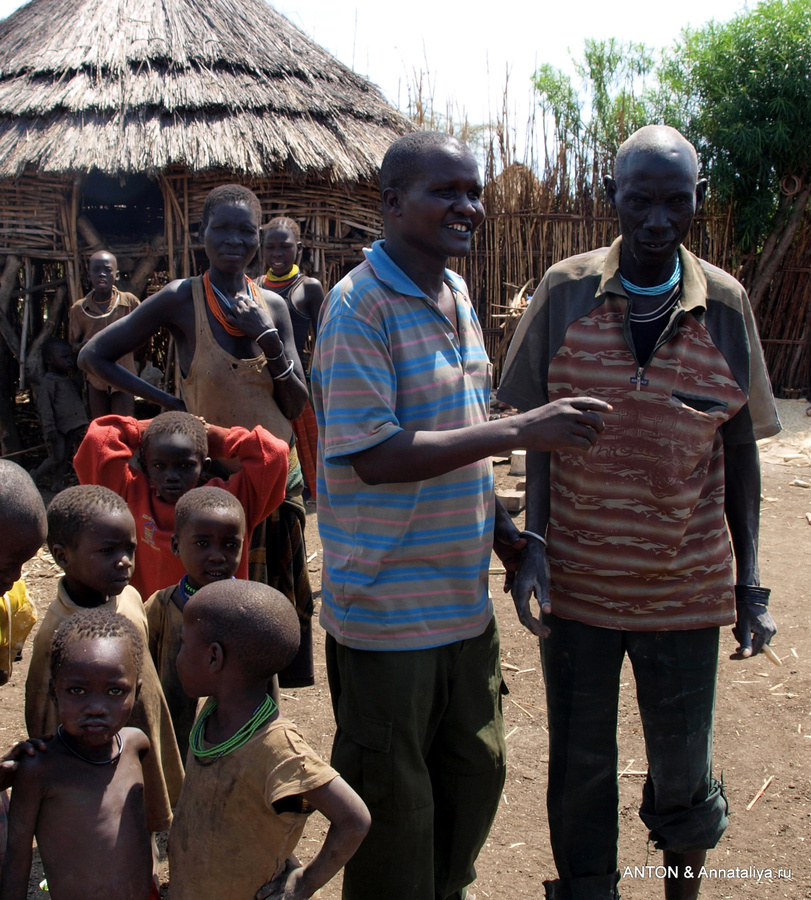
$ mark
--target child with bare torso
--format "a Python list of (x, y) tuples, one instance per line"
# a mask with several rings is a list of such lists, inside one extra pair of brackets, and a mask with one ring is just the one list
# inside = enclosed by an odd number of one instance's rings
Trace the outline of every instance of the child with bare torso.
[(152, 856), (146, 822), (141, 760), (150, 748), (149, 740), (140, 729), (126, 727), (140, 686), (142, 640), (135, 626), (121, 615), (89, 609), (67, 619), (54, 635), (52, 650), (52, 693), (59, 717), (58, 735), (45, 752), (20, 758), (12, 795), (9, 828), (9, 853), (16, 863), (4, 869), (0, 890), (0, 900), (26, 899), (35, 835), (51, 893), (54, 900), (144, 900), (158, 896), (152, 873)]

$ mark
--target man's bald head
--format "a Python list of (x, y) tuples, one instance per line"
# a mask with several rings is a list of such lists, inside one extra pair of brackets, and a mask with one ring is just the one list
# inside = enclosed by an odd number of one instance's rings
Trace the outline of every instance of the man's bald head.
[(649, 125), (641, 128), (629, 137), (620, 147), (617, 153), (614, 168), (614, 178), (617, 182), (621, 181), (628, 167), (629, 161), (639, 155), (660, 156), (672, 161), (683, 161), (684, 165), (689, 167), (693, 181), (698, 182), (698, 160), (695, 148), (680, 132), (671, 126), (661, 125)]

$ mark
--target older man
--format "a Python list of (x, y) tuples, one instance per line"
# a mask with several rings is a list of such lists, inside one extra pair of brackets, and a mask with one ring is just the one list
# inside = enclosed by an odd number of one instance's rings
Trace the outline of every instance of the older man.
[[(712, 733), (719, 627), (737, 621), (738, 657), (757, 653), (776, 631), (767, 609), (768, 591), (759, 586), (757, 558), (760, 480), (756, 439), (775, 434), (780, 428), (750, 307), (742, 285), (681, 247), (707, 189), (699, 178), (695, 149), (673, 128), (648, 125), (619, 148), (613, 178), (605, 178), (607, 197), (618, 214), (621, 236), (612, 246), (566, 260), (548, 270), (523, 319), (509, 351), (499, 397), (527, 411), (565, 394), (587, 393), (612, 403), (602, 440), (586, 453), (530, 453), (528, 460), (527, 535), (531, 535), (512, 593), (522, 623), (539, 636), (547, 694), (550, 740), (548, 807), (552, 847), (560, 879), (545, 883), (548, 897), (558, 900), (599, 900), (617, 897), (618, 786), (616, 732), (620, 669), (626, 652), (633, 665), (649, 767), (640, 814), (669, 867), (664, 889), (668, 900), (696, 897), (702, 863), (727, 826), (727, 804), (720, 784), (712, 776)], [(533, 592), (541, 604), (542, 620), (534, 619), (529, 604)], [(733, 580), (729, 535), (735, 551), (736, 576)]]

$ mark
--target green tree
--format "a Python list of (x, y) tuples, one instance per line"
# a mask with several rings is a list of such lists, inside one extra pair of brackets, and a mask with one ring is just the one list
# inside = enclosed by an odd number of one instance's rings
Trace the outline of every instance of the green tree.
[(687, 29), (661, 65), (659, 88), (648, 95), (650, 120), (665, 121), (680, 128), (696, 146), (716, 198), (732, 203), (739, 250), (757, 254), (754, 268), (746, 277), (752, 305), (756, 308), (790, 246), (811, 195), (811, 3), (807, 0), (766, 0), (750, 11), (742, 12), (724, 25), (714, 22), (697, 29)]

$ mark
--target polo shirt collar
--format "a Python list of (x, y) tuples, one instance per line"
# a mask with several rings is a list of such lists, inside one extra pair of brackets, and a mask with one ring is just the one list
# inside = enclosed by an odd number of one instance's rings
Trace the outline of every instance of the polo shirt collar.
[[(679, 249), (679, 256), (682, 267), (682, 287), (680, 304), (684, 310), (706, 310), (707, 302), (707, 279), (698, 259), (682, 245)], [(597, 296), (608, 292), (628, 297), (619, 277), (619, 267), (622, 238), (618, 237), (610, 246), (605, 260), (602, 277), (597, 292)]]
[[(428, 299), (423, 292), (393, 261), (384, 250), (384, 243), (381, 239), (374, 242), (371, 248), (364, 248), (364, 253), (367, 261), (373, 270), (378, 280), (400, 294), (424, 299)], [(445, 269), (445, 279), (455, 291), (464, 291), (464, 282), (458, 275), (450, 270)]]

